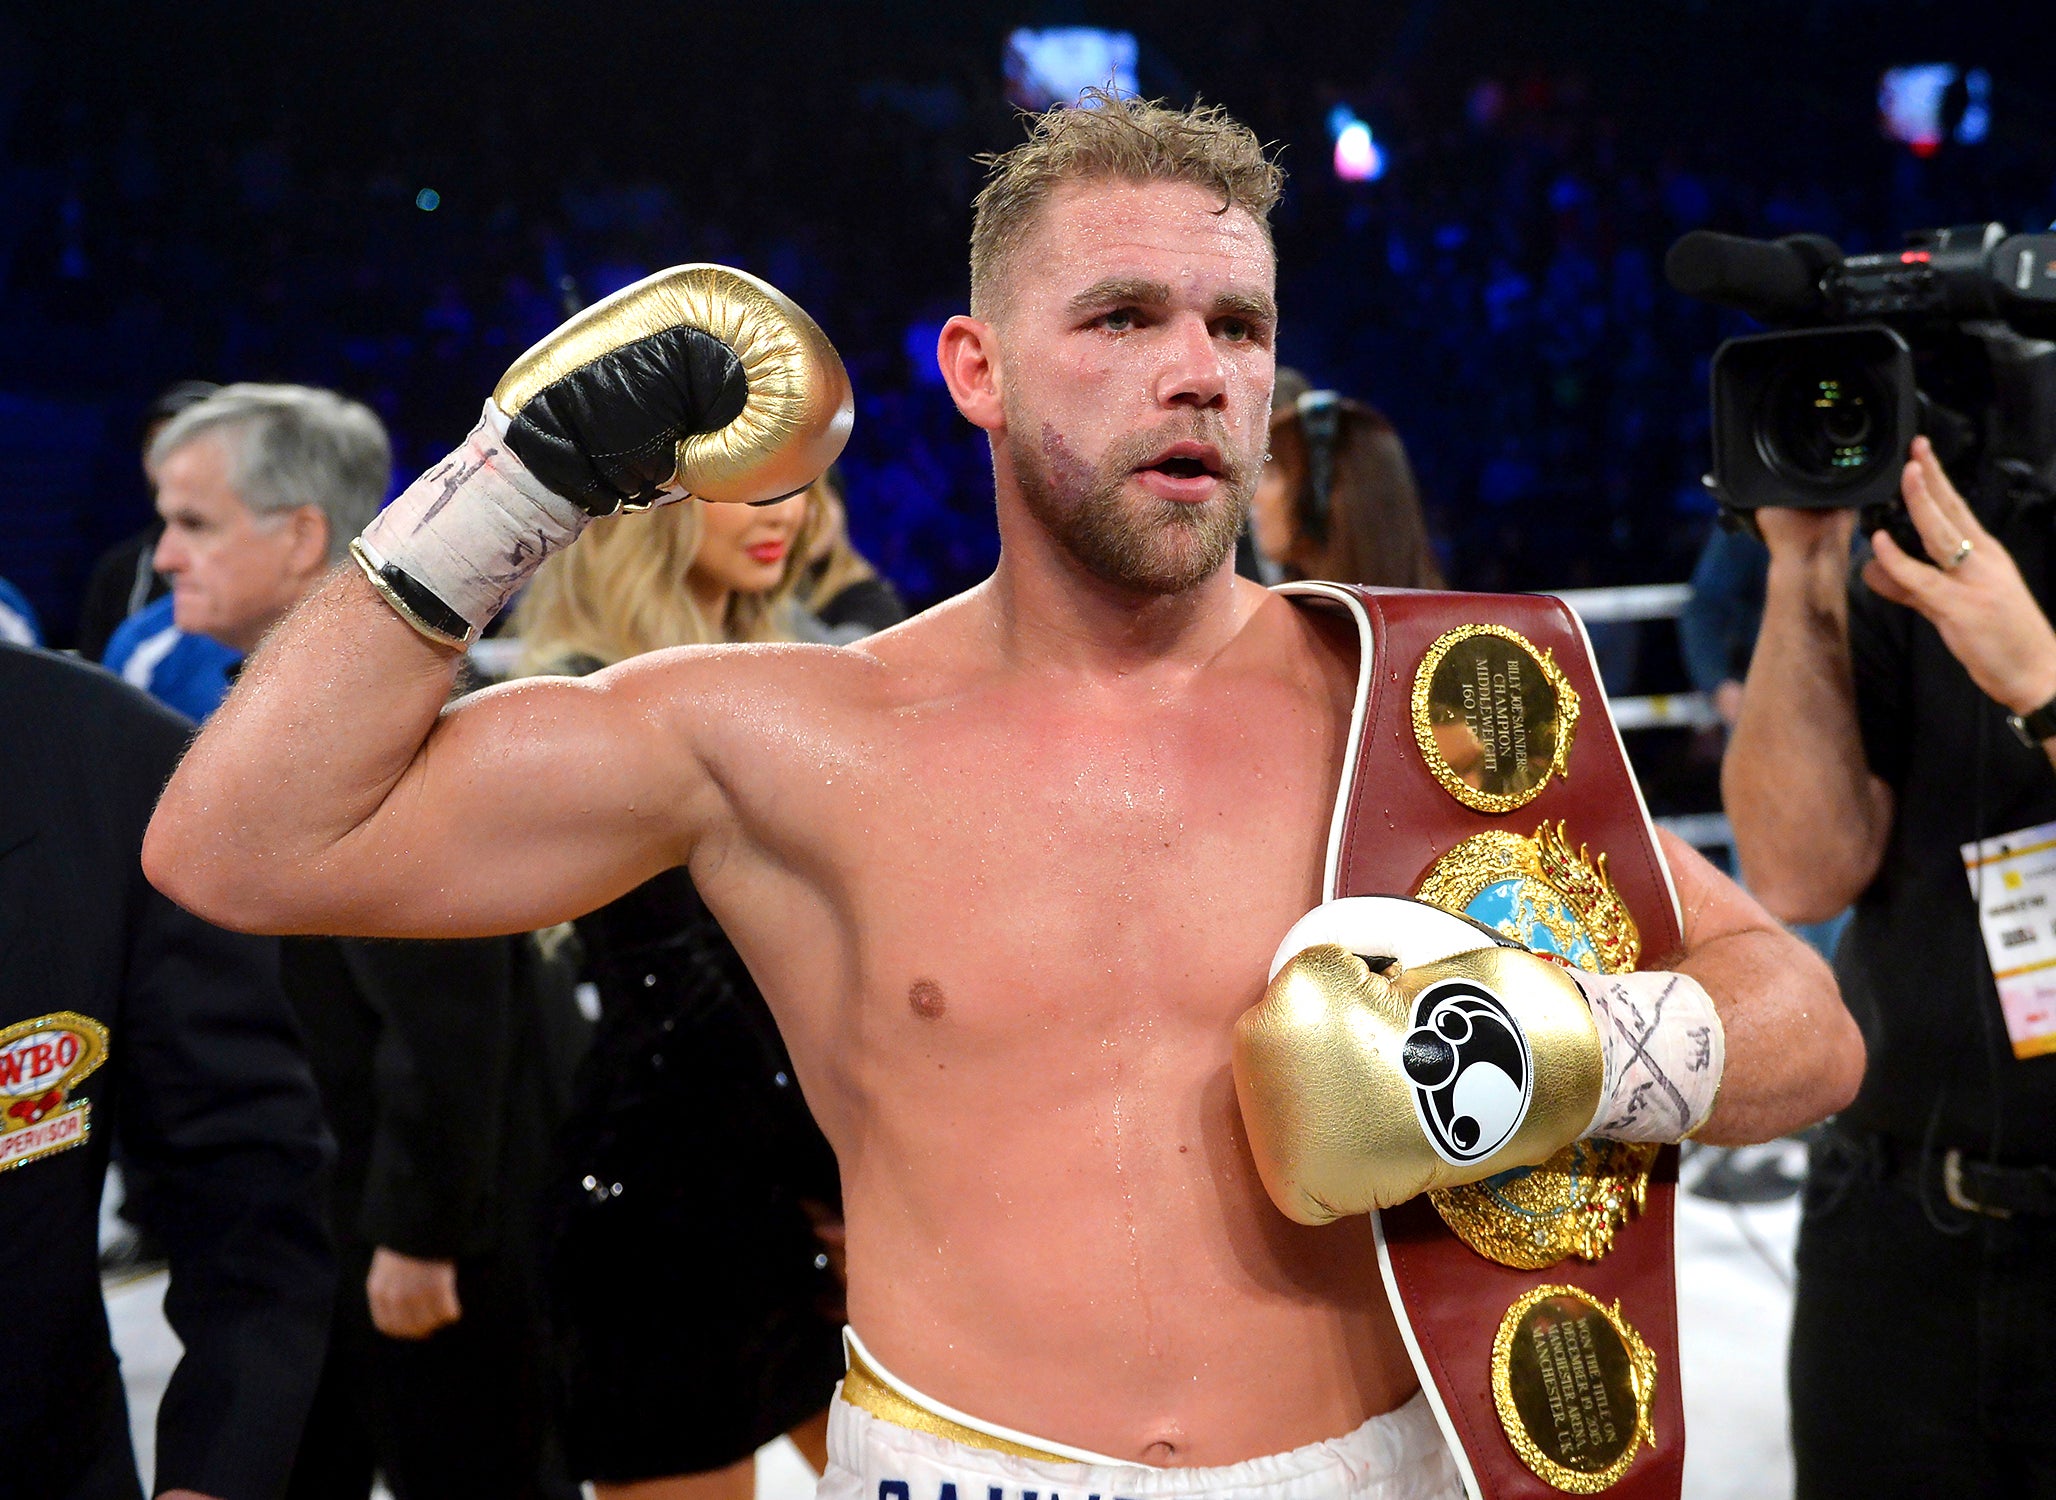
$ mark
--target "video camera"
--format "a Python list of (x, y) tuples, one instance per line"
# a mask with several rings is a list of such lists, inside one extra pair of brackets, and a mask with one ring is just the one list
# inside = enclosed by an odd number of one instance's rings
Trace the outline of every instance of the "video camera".
[(1945, 467), (1982, 474), (1992, 465), (2056, 494), (2056, 343), (2056, 267), (2056, 233), (2013, 234), (1991, 223), (1913, 232), (1902, 251), (1849, 257), (1822, 235), (1796, 235), (1769, 242), (1695, 230), (1673, 244), (1664, 262), (1667, 281), (1688, 296), (1744, 311), (1776, 331), (1728, 339), (1712, 361), (1713, 467), (1709, 479), (1728, 520), (1747, 525), (1747, 513), (1762, 507), (1859, 510), (1866, 531), (1884, 527), (1918, 547), (1899, 497), (1899, 473), (1913, 436), (1927, 433)]

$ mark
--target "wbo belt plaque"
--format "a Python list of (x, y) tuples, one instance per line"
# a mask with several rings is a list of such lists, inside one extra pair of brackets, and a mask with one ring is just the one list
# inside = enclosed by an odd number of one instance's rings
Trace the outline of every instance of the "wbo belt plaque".
[(1640, 1443), (1656, 1446), (1650, 1415), (1656, 1371), (1654, 1354), (1620, 1315), (1619, 1303), (1605, 1307), (1574, 1286), (1551, 1283), (1523, 1295), (1507, 1310), (1495, 1337), (1492, 1374), (1494, 1396), (1504, 1428), (1521, 1458), (1537, 1475), (1561, 1491), (1577, 1494), (1597, 1494), (1615, 1485), (1632, 1463)]
[[(1409, 895), (1480, 922), (1540, 954), (1589, 971), (1620, 973), (1671, 958), (1681, 943), (1676, 900), (1581, 629), (1561, 601), (1539, 596), (1496, 596), (1375, 589), (1311, 582), (1283, 588), (1300, 602), (1348, 611), (1363, 648), (1348, 751), (1331, 828), (1324, 896)], [(1683, 1416), (1677, 1378), (1673, 1242), (1676, 1148), (1588, 1139), (1540, 1164), (1420, 1197), (1374, 1216), (1381, 1274), (1419, 1375), (1471, 1500), (1546, 1500), (1555, 1495), (1605, 1493), (1617, 1500), (1677, 1500), (1683, 1472)]]
[(1640, 932), (1608, 873), (1605, 853), (1594, 858), (1586, 845), (1572, 846), (1567, 822), (1542, 823), (1530, 837), (1497, 827), (1464, 840), (1434, 862), (1414, 893), (1416, 898), (1478, 921), (1538, 952), (1591, 972), (1629, 972), (1641, 957)]
[(1518, 631), (1497, 624), (1471, 623), (1446, 632), (1431, 645), (1417, 667), (1410, 706), (1415, 739), (1436, 780), (1461, 803), (1478, 811), (1502, 813), (1520, 808), (1537, 797), (1552, 776), (1566, 774), (1580, 708), (1579, 697), (1554, 662), (1553, 652), (1539, 649)]

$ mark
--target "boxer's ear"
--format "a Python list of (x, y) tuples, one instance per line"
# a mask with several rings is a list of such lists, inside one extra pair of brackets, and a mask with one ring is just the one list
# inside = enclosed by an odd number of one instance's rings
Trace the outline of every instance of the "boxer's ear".
[(992, 431), (1003, 425), (1002, 395), (996, 334), (991, 324), (959, 314), (947, 320), (940, 333), (937, 350), (938, 366), (955, 404), (968, 421), (983, 430)]

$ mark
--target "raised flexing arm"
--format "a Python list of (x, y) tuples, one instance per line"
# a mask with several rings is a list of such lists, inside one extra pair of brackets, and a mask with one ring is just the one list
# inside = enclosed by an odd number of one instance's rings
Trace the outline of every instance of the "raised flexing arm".
[(168, 787), (145, 842), (144, 867), (155, 885), (190, 909), (232, 928), (400, 936), (473, 935), (532, 927), (584, 911), (682, 859), (719, 810), (721, 791), (704, 769), (702, 733), (734, 672), (717, 653), (665, 664), (632, 663), (584, 681), (539, 681), (496, 689), (444, 710), (461, 649), (552, 551), (571, 543), (590, 517), (687, 495), (747, 503), (801, 489), (837, 454), (849, 428), (849, 389), (838, 359), (807, 315), (760, 281), (716, 267), (684, 267), (650, 278), (589, 309), (515, 362), (467, 443), (422, 477), (368, 528), (353, 550), (361, 566), (334, 574), (267, 639)]

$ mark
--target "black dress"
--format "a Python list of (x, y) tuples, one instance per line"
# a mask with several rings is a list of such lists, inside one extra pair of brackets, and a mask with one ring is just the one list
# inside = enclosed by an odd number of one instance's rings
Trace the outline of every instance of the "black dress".
[(815, 608), (815, 614), (822, 624), (853, 639), (889, 628), (907, 618), (905, 606), (891, 582), (880, 575), (854, 581)]
[(578, 1083), (553, 1191), (551, 1293), (567, 1387), (568, 1436), (575, 1473), (594, 1480), (622, 1482), (726, 1467), (825, 1408), (842, 1373), (840, 1292), (808, 1210), (839, 1216), (839, 1183), (833, 1155), (806, 1108), (769, 1010), (735, 950), (681, 868), (663, 874), (578, 923), (602, 1014)]

